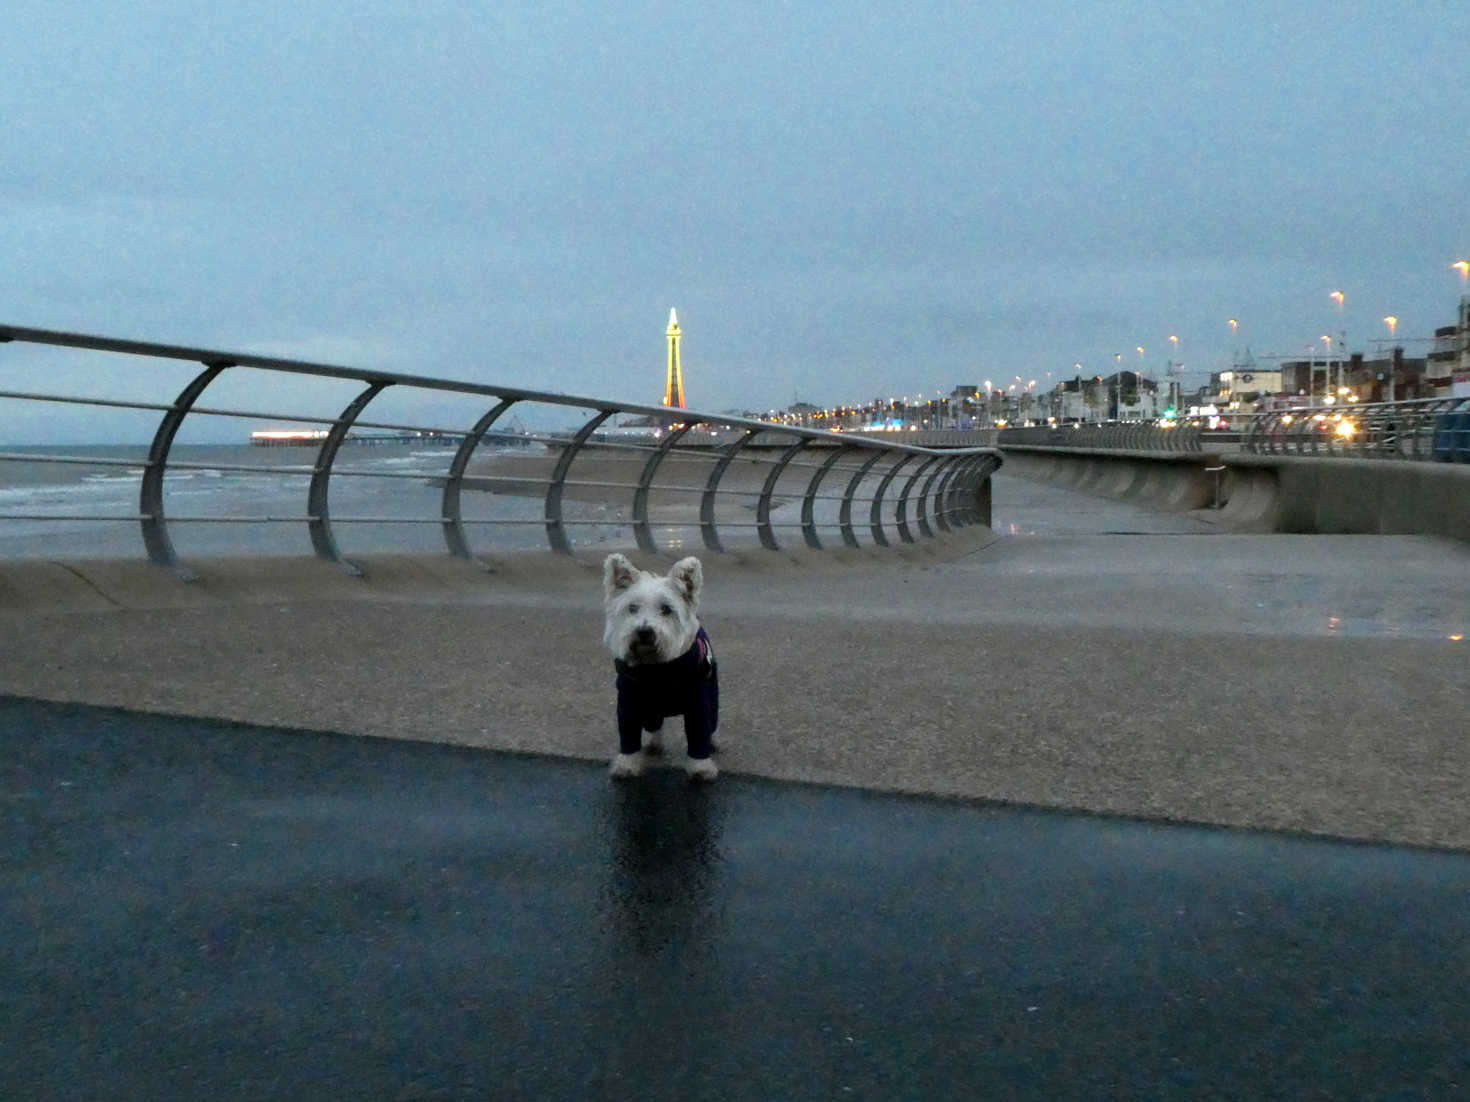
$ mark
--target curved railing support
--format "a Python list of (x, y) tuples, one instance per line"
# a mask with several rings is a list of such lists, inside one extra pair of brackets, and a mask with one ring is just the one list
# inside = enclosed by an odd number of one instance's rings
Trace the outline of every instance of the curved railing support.
[(478, 561), (471, 551), (462, 521), (461, 496), (463, 478), (472, 455), (495, 422), (516, 403), (516, 399), (503, 399), (480, 419), (461, 442), (449, 468), (443, 489), (441, 512), (444, 536), (449, 552), (458, 557)]
[(763, 548), (774, 551), (781, 550), (775, 538), (770, 518), (772, 496), (782, 474), (793, 458), (808, 446), (811, 438), (800, 438), (784, 451), (768, 474), (757, 502), (757, 519), (759, 540)]
[(616, 411), (610, 408), (599, 411), (582, 426), (565, 448), (553, 471), (545, 500), (545, 523), (551, 550), (570, 555), (572, 548), (565, 532), (562, 509), (565, 479), (572, 463), (588, 439)]
[(884, 494), (900, 469), (915, 457), (911, 454), (903, 454), (884, 474), (876, 490), (870, 506), (870, 525), (875, 545), (885, 547), (889, 546), (889, 542), (883, 530), (881, 511)]
[(852, 449), (845, 446), (835, 448), (812, 476), (803, 499), (801, 518), (803, 536), (807, 546), (814, 550), (822, 550), (822, 545), (816, 531), (815, 518), (815, 502), (818, 488), (824, 477), (842, 456)]
[(860, 545), (852, 526), (852, 506), (855, 495), (861, 483), (871, 469), (886, 453), (876, 449), (871, 456), (859, 467), (847, 484), (839, 510), (839, 522), (842, 540), (845, 546), (857, 549)]
[[(907, 524), (906, 513), (910, 495), (915, 485), (925, 472), (944, 457), (936, 455), (925, 460), (907, 479), (901, 492), (896, 512), (896, 524), (900, 540), (906, 543), (916, 542)], [(920, 528), (925, 535), (932, 535), (926, 524), (921, 521)]]
[(941, 457), (935, 469), (930, 473), (917, 497), (915, 510), (916, 520), (920, 533), (926, 538), (930, 539), (934, 538), (934, 532), (928, 522), (928, 508), (931, 498), (936, 503), (934, 520), (942, 530), (949, 531), (949, 526), (937, 507), (938, 491), (934, 490), (935, 482), (954, 464), (954, 457)]
[(163, 499), (163, 480), (172, 443), (186, 416), (206, 387), (223, 371), (234, 364), (228, 360), (206, 362), (204, 370), (187, 385), (161, 419), (151, 444), (140, 486), (140, 512), (143, 542), (151, 560), (161, 565), (176, 566), (177, 558), (167, 530)]
[(318, 556), (340, 564), (352, 575), (359, 576), (361, 572), (358, 568), (343, 560), (338, 549), (331, 529), (329, 505), (329, 491), (331, 474), (336, 455), (352, 426), (365, 408), (390, 382), (376, 379), (350, 403), (333, 423), (319, 451), (308, 490), (308, 524), (313, 548)]
[(701, 532), (706, 548), (713, 552), (720, 552), (724, 550), (719, 538), (715, 516), (715, 505), (719, 484), (729, 466), (741, 449), (765, 429), (759, 428), (749, 430), (739, 439), (722, 449), (721, 456), (712, 469), (701, 498), (700, 513)]
[(669, 429), (663, 441), (646, 462), (634, 495), (632, 513), (634, 535), (640, 549), (649, 555), (658, 555), (660, 551), (653, 537), (651, 524), (648, 512), (648, 499), (655, 473), (676, 442), (698, 422), (690, 422)]

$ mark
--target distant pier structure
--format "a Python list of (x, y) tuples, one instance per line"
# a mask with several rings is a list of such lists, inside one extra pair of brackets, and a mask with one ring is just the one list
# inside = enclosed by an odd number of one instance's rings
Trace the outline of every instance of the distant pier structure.
[[(415, 444), (433, 446), (456, 446), (464, 439), (462, 434), (438, 432), (388, 432), (384, 433), (348, 433), (343, 440), (343, 444), (360, 445), (400, 445)], [(268, 447), (318, 446), (324, 442), (328, 434), (328, 430), (262, 430), (252, 432), (250, 440), (251, 446)]]

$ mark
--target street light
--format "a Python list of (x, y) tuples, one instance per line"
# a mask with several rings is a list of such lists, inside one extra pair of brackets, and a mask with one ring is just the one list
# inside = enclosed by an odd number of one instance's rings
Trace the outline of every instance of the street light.
[(1324, 400), (1330, 404), (1332, 400), (1331, 351), (1332, 339), (1330, 335), (1324, 334), (1320, 338), (1326, 347), (1326, 360), (1324, 366)]
[(1387, 374), (1388, 380), (1387, 401), (1391, 403), (1395, 401), (1395, 379), (1394, 375), (1395, 359), (1393, 348), (1393, 340), (1398, 320), (1397, 316), (1389, 315), (1382, 319), (1387, 328), (1390, 335), (1389, 364)]
[(1345, 298), (1344, 293), (1340, 290), (1333, 290), (1329, 296), (1335, 303), (1340, 311), (1343, 307)]
[(1470, 278), (1470, 261), (1463, 259), (1459, 259), (1450, 266), (1459, 272), (1463, 284), (1467, 282), (1467, 278)]

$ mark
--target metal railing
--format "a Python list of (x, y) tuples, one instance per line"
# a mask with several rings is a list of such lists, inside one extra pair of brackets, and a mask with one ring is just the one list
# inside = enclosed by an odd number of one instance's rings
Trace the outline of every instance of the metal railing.
[(1263, 455), (1326, 456), (1433, 461), (1470, 462), (1470, 398), (1447, 397), (1399, 402), (1308, 407), (1234, 416), (1211, 426), (1207, 421), (1156, 421), (1003, 428), (996, 439), (999, 446), (1069, 449), (1111, 449), (1174, 454), (1197, 454), (1236, 451)]
[(1251, 420), (1243, 449), (1256, 454), (1283, 455), (1322, 455), (1433, 461), (1470, 462), (1470, 398), (1449, 397), (1399, 402), (1296, 409), (1259, 414)]
[[(497, 526), (541, 527), (552, 551), (571, 553), (577, 526), (627, 528), (637, 546), (651, 555), (685, 548), (696, 534), (705, 549), (717, 552), (744, 545), (781, 551), (777, 531), (797, 531), (808, 548), (880, 546), (935, 538), (936, 533), (987, 521), (985, 485), (1002, 458), (994, 447), (941, 450), (715, 414), (295, 360), (0, 325), (0, 341), (202, 365), (173, 400), (144, 401), (4, 388), (0, 400), (159, 414), (145, 458), (14, 449), (0, 451), (0, 489), (8, 466), (60, 465), (123, 469), (139, 477), (135, 514), (0, 510), (0, 521), (121, 522), (137, 524), (147, 556), (159, 565), (177, 565), (172, 526), (192, 524), (304, 524), (314, 553), (355, 571), (338, 546), (337, 527), (344, 524), (437, 525), (451, 555), (479, 559), (470, 531), (495, 531)], [(209, 417), (316, 426), (311, 464), (185, 462), (172, 456), (181, 427)], [(303, 514), (238, 512), (191, 515), (165, 509), (169, 474), (201, 472), (259, 478), (298, 477), (307, 481)], [(200, 400), (222, 375), (237, 369), (352, 384), (360, 388), (336, 415), (204, 406)], [(411, 480), (438, 492), (430, 515), (338, 515), (332, 510), (334, 479), (344, 476)], [(455, 448), (444, 469), (392, 470), (337, 465), (342, 448), (368, 438)], [(476, 412), (453, 423), (418, 424), (365, 420), (364, 413), (385, 391), (457, 399)], [(540, 516), (471, 515), (464, 504), (478, 490), (479, 501), (539, 497)], [(534, 410), (542, 421), (580, 409), (588, 415), (578, 426), (531, 431), (517, 425), (511, 415)], [(643, 428), (613, 427), (619, 414), (637, 419)], [(683, 476), (677, 483), (659, 480), (669, 470)]]

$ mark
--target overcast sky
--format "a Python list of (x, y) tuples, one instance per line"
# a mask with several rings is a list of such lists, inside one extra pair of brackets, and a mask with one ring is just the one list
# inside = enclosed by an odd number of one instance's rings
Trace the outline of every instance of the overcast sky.
[[(1452, 321), (1462, 284), (1449, 263), (1470, 253), (1469, 3), (1442, 0), (1392, 5), (1345, 2), (869, 3), (432, 2), (374, 3), (7, 0), (1, 61), (0, 322), (309, 358), (646, 402), (660, 399), (668, 308), (680, 311), (689, 402), (701, 410), (850, 401), (972, 383), (1109, 371), (1119, 350), (1159, 371), (1175, 333), (1191, 387), (1248, 345), (1257, 356), (1296, 355), (1325, 332), (1362, 348), (1395, 313), (1401, 337), (1423, 338)], [(0, 345), (0, 389), (24, 382), (31, 353)]]

